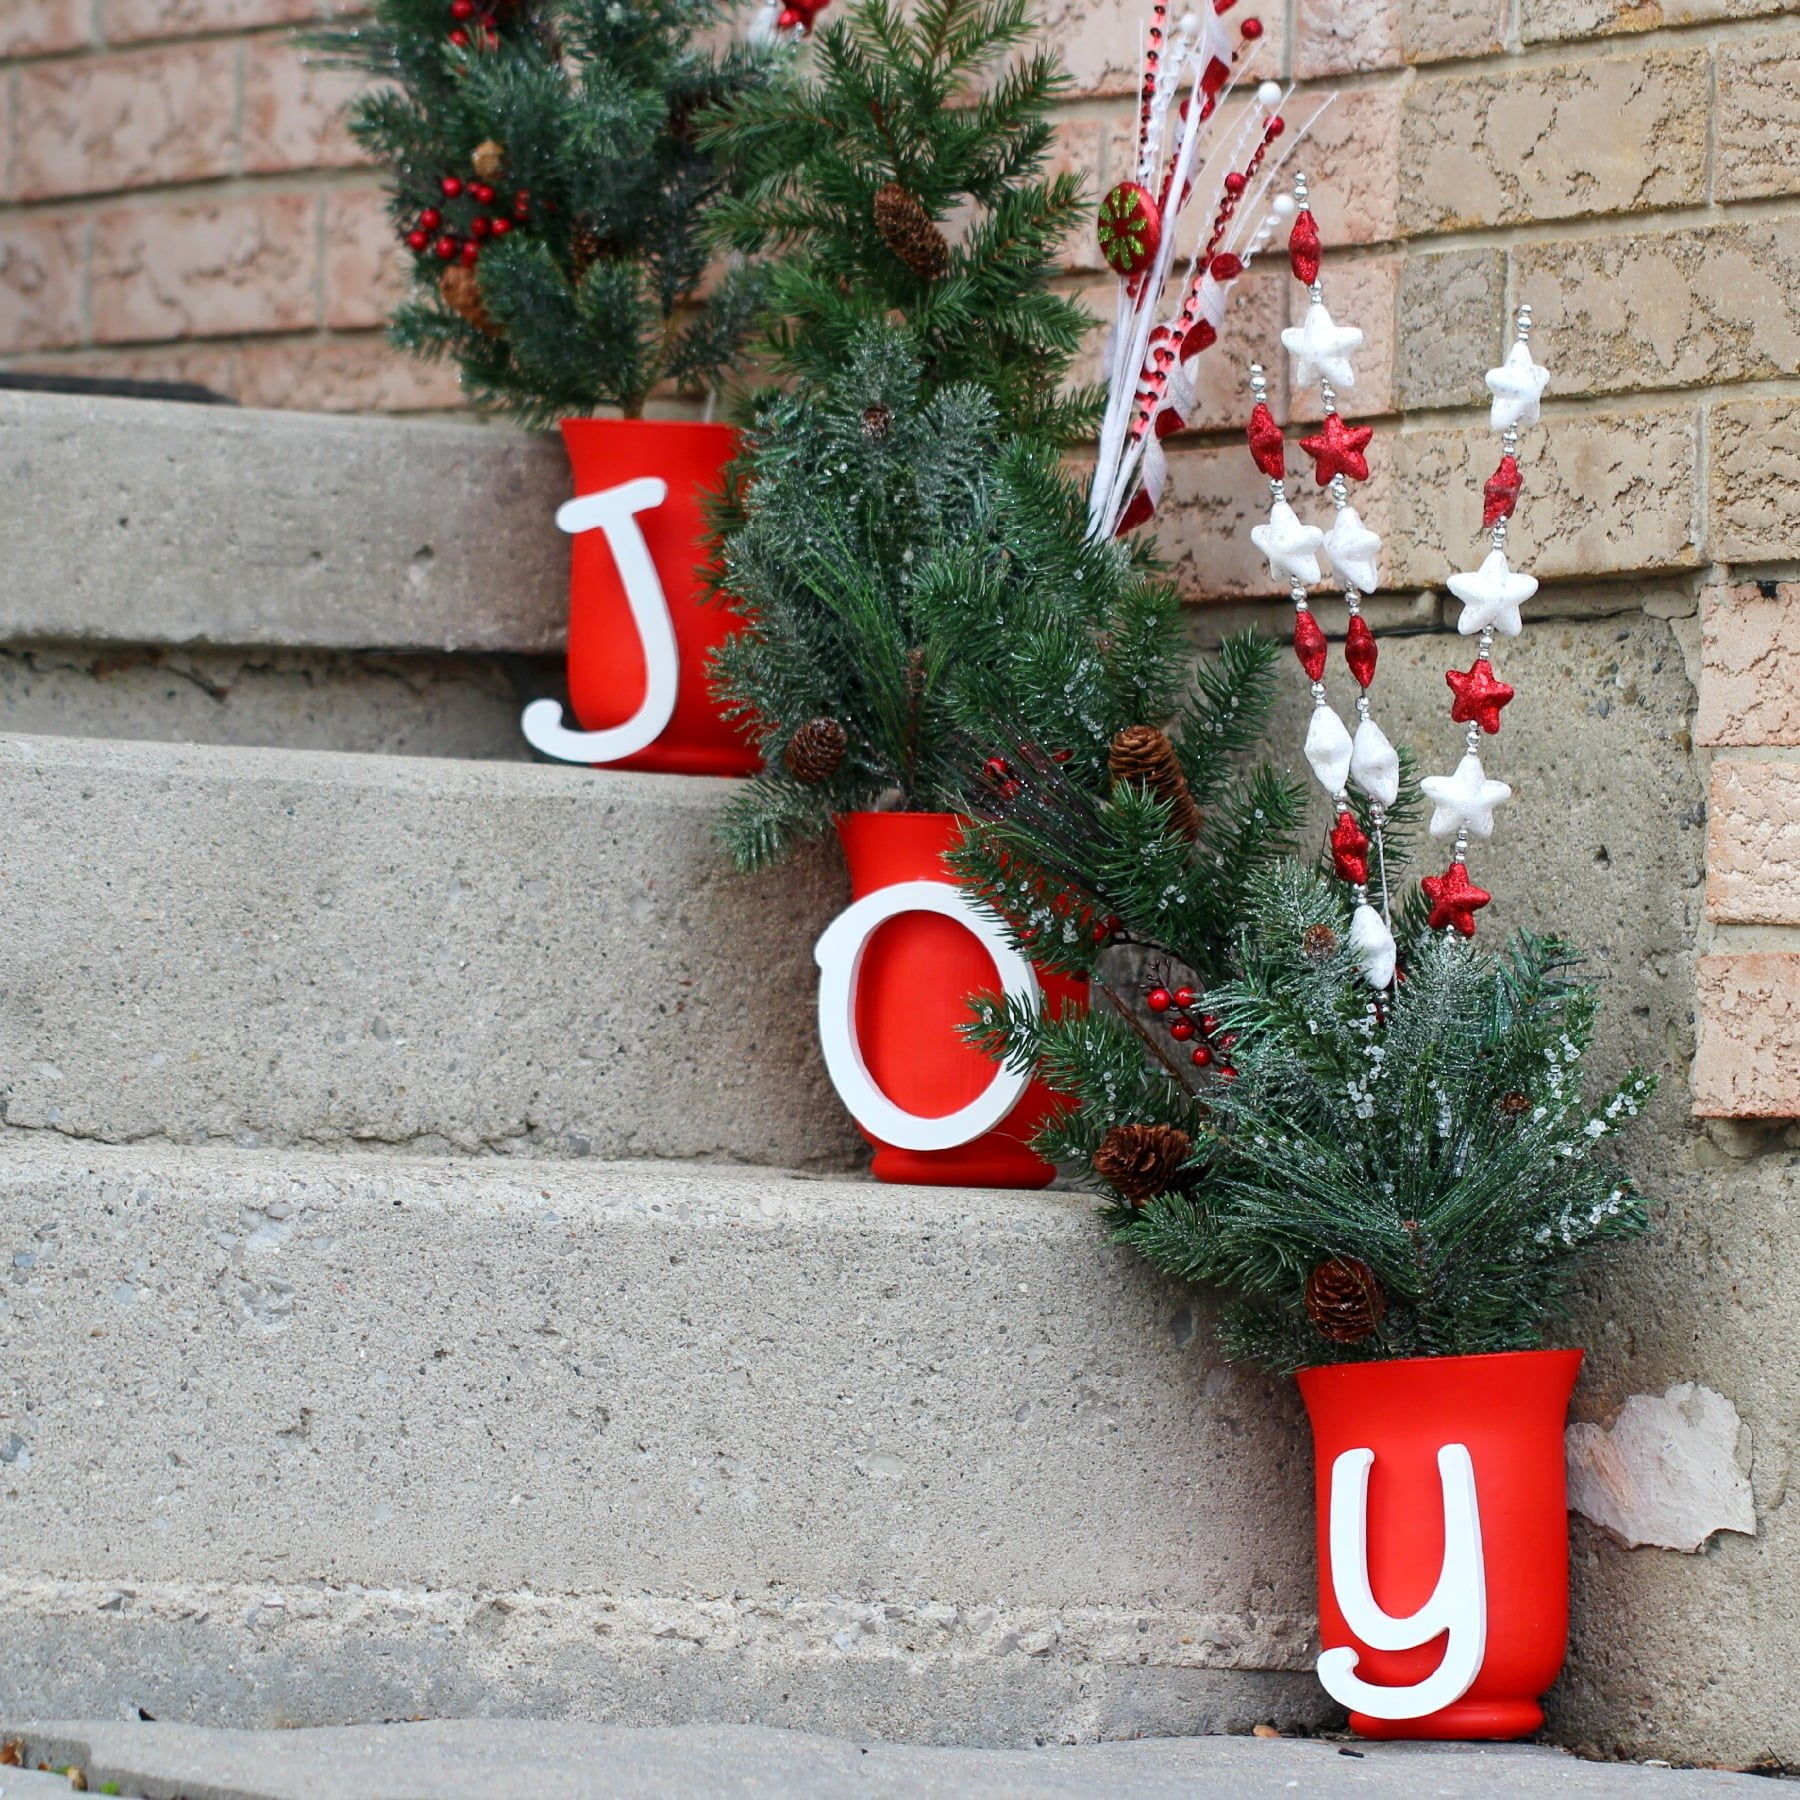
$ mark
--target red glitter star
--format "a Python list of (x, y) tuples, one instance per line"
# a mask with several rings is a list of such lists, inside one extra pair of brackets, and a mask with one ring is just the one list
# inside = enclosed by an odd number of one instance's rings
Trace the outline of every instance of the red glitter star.
[(1266, 404), (1258, 403), (1253, 410), (1246, 428), (1246, 435), (1253, 459), (1261, 472), (1273, 480), (1283, 479), (1285, 469), (1285, 441), (1281, 430)]
[(1502, 520), (1512, 518), (1522, 491), (1521, 472), (1514, 456), (1508, 454), (1503, 456), (1494, 473), (1484, 485), (1483, 529), (1490, 529)]
[(1472, 937), (1475, 931), (1474, 913), (1489, 904), (1492, 895), (1471, 883), (1464, 863), (1454, 860), (1441, 877), (1424, 877), (1420, 885), (1431, 905), (1429, 924), (1432, 929), (1453, 928), (1463, 936)]
[(1368, 878), (1368, 855), (1370, 840), (1360, 827), (1353, 813), (1347, 810), (1339, 814), (1329, 839), (1335, 870), (1340, 879), (1353, 885), (1365, 885)]
[(1369, 476), (1368, 462), (1364, 453), (1373, 436), (1373, 426), (1347, 426), (1338, 413), (1327, 413), (1319, 435), (1300, 439), (1300, 447), (1314, 461), (1317, 484), (1324, 488), (1339, 473), (1358, 481), (1366, 481)]
[(1494, 675), (1491, 663), (1484, 657), (1478, 657), (1468, 671), (1449, 670), (1444, 677), (1455, 696), (1450, 717), (1457, 723), (1476, 723), (1487, 733), (1496, 734), (1501, 727), (1500, 710), (1514, 698), (1515, 690)]

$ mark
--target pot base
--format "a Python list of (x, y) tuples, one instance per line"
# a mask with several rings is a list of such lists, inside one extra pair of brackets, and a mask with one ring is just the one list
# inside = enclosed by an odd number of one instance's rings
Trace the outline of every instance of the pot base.
[(1349, 1726), (1358, 1736), (1375, 1740), (1475, 1740), (1506, 1741), (1531, 1736), (1543, 1725), (1543, 1710), (1535, 1701), (1491, 1699), (1459, 1702), (1417, 1720), (1379, 1720), (1354, 1711), (1349, 1714)]

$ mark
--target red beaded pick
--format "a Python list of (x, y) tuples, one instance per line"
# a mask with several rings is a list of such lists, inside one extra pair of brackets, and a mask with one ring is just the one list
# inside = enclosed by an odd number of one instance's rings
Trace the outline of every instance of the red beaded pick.
[(1317, 279), (1321, 261), (1322, 244), (1316, 221), (1310, 210), (1302, 210), (1297, 214), (1290, 232), (1289, 255), (1292, 272), (1297, 280), (1310, 287)]
[(1514, 697), (1515, 690), (1495, 676), (1490, 661), (1479, 656), (1468, 671), (1448, 670), (1445, 678), (1455, 697), (1451, 709), (1451, 720), (1460, 723), (1477, 723), (1487, 734), (1496, 734), (1501, 727), (1500, 712)]
[(1119, 276), (1132, 277), (1149, 267), (1157, 252), (1162, 236), (1161, 213), (1155, 198), (1137, 182), (1125, 181), (1116, 184), (1101, 201), (1097, 223), (1098, 244), (1104, 260)]
[(1222, 89), (1230, 76), (1230, 66), (1219, 58), (1215, 57), (1209, 60), (1201, 79), (1201, 89), (1203, 94), (1209, 98), (1215, 97)]
[(1360, 827), (1353, 813), (1346, 809), (1339, 814), (1329, 839), (1335, 871), (1340, 879), (1352, 885), (1366, 885), (1368, 878), (1368, 855), (1370, 840)]
[(1366, 481), (1370, 473), (1365, 451), (1373, 436), (1373, 427), (1368, 425), (1346, 426), (1340, 414), (1330, 413), (1325, 416), (1320, 434), (1299, 440), (1302, 450), (1314, 460), (1316, 480), (1320, 487), (1327, 486), (1336, 475), (1343, 474), (1356, 481)]
[(1186, 422), (1184, 416), (1172, 405), (1164, 404), (1155, 416), (1153, 428), (1157, 438), (1162, 439), (1183, 429)]
[(1154, 506), (1147, 492), (1140, 487), (1129, 503), (1114, 531), (1114, 537), (1121, 536), (1149, 520), (1154, 513)]
[(1483, 528), (1490, 529), (1502, 520), (1512, 518), (1522, 491), (1521, 472), (1514, 456), (1507, 453), (1484, 486)]
[(1243, 274), (1245, 266), (1240, 257), (1230, 252), (1220, 252), (1211, 259), (1208, 271), (1216, 282), (1224, 283), (1236, 280)]
[(1453, 928), (1463, 936), (1472, 937), (1475, 931), (1474, 913), (1489, 904), (1492, 895), (1471, 883), (1463, 862), (1452, 862), (1442, 877), (1423, 877), (1420, 885), (1431, 905), (1428, 925), (1433, 929)]
[(1293, 639), (1294, 651), (1310, 681), (1317, 682), (1323, 678), (1327, 655), (1327, 641), (1316, 619), (1309, 610), (1296, 611)]
[(1261, 472), (1272, 480), (1281, 480), (1285, 473), (1285, 440), (1280, 428), (1266, 404), (1259, 402), (1253, 409), (1246, 427), (1246, 435), (1253, 459)]
[(1182, 355), (1183, 360), (1191, 359), (1213, 345), (1217, 340), (1217, 330), (1209, 320), (1201, 319), (1192, 326), (1183, 342)]
[(1365, 690), (1370, 686), (1376, 673), (1378, 650), (1373, 634), (1366, 621), (1359, 613), (1349, 620), (1345, 645), (1345, 661), (1358, 684)]

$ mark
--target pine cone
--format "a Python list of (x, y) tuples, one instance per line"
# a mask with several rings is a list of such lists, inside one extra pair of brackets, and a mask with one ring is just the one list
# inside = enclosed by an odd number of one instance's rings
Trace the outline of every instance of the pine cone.
[(505, 168), (506, 154), (503, 146), (495, 140), (487, 139), (477, 146), (471, 157), (471, 163), (474, 174), (480, 180), (487, 183), (493, 183), (501, 176)]
[(936, 280), (948, 271), (950, 254), (947, 240), (917, 198), (893, 181), (878, 189), (873, 202), (874, 221), (887, 248), (916, 275), (925, 280)]
[(1336, 951), (1338, 942), (1337, 934), (1329, 925), (1315, 924), (1306, 928), (1302, 936), (1302, 950), (1308, 961), (1318, 964), (1328, 961)]
[(1387, 1310), (1386, 1297), (1374, 1272), (1359, 1259), (1346, 1257), (1330, 1259), (1311, 1270), (1304, 1289), (1304, 1305), (1309, 1318), (1323, 1336), (1337, 1343), (1356, 1343), (1372, 1335)]
[(502, 335), (500, 327), (485, 307), (475, 269), (455, 264), (444, 269), (439, 278), (438, 291), (444, 303), (471, 325), (486, 334), (497, 338)]
[(1502, 1115), (1510, 1119), (1516, 1119), (1531, 1110), (1533, 1104), (1529, 1095), (1521, 1090), (1504, 1093), (1498, 1102), (1498, 1108)]
[(578, 284), (588, 270), (605, 252), (608, 244), (595, 226), (589, 222), (576, 225), (570, 240), (570, 253), (573, 276)]
[(1140, 784), (1169, 805), (1171, 828), (1191, 842), (1199, 837), (1202, 817), (1192, 798), (1172, 742), (1161, 729), (1143, 724), (1123, 728), (1115, 737), (1110, 748), (1109, 767), (1113, 782)]
[(1179, 1128), (1155, 1124), (1128, 1124), (1111, 1127), (1092, 1158), (1092, 1169), (1133, 1206), (1140, 1206), (1147, 1200), (1170, 1189), (1191, 1148), (1191, 1137)]
[(884, 404), (874, 403), (863, 410), (862, 423), (865, 437), (871, 441), (882, 441), (888, 436), (892, 423), (892, 410)]
[(792, 775), (802, 783), (815, 784), (829, 779), (841, 767), (847, 748), (848, 738), (845, 726), (834, 718), (818, 717), (801, 724), (790, 737), (783, 759)]

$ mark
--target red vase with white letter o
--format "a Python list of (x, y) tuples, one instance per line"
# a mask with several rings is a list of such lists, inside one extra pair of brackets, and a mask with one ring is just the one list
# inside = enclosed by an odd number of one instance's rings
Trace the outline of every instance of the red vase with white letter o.
[(558, 509), (557, 524), (572, 535), (567, 672), (573, 729), (554, 700), (536, 700), (525, 711), (522, 730), (534, 749), (560, 760), (642, 771), (727, 776), (749, 775), (760, 760), (741, 727), (726, 720), (708, 693), (707, 656), (739, 623), (705, 591), (704, 504), (736, 450), (737, 434), (727, 426), (701, 422), (592, 419), (564, 420), (562, 431), (574, 475), (574, 498)]
[(1041, 1080), (1011, 1072), (962, 1041), (957, 1028), (968, 1021), (970, 996), (1000, 990), (1044, 1004), (1055, 1017), (1068, 1005), (1086, 1005), (1086, 984), (1033, 967), (959, 890), (943, 858), (960, 836), (961, 822), (949, 813), (865, 813), (846, 814), (837, 822), (850, 873), (851, 903), (818, 940), (820, 1041), (834, 1086), (874, 1151), (873, 1173), (885, 1182), (1035, 1188), (1051, 1181), (1055, 1170), (1030, 1148), (1030, 1140), (1057, 1101)]
[(1508, 1739), (1530, 1734), (1542, 1723), (1541, 1697), (1557, 1678), (1567, 1648), (1568, 1536), (1564, 1447), (1565, 1416), (1583, 1353), (1567, 1350), (1379, 1361), (1305, 1369), (1296, 1376), (1312, 1427), (1316, 1464), (1321, 1684), (1349, 1710), (1353, 1730), (1375, 1738)]

